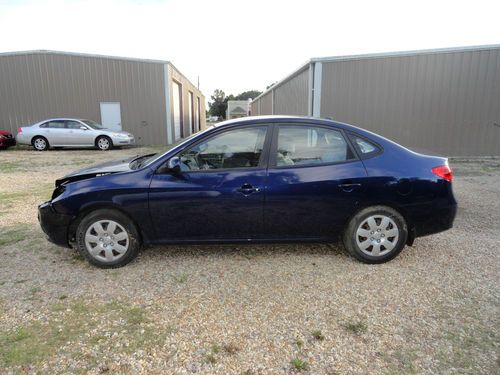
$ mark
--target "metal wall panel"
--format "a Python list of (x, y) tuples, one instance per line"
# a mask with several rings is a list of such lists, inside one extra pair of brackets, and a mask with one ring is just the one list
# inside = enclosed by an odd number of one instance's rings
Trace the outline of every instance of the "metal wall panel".
[[(116, 58), (47, 52), (0, 55), (0, 128), (16, 133), (18, 127), (31, 124), (52, 117), (65, 117), (88, 118), (100, 122), (100, 102), (120, 102), (122, 127), (135, 135), (139, 144), (167, 144), (166, 127), (166, 107), (164, 67), (166, 62)], [(205, 123), (204, 96), (177, 71), (178, 78), (201, 100), (201, 123), (203, 128)]]
[(273, 114), (272, 107), (272, 91), (269, 91), (268, 93), (259, 98), (260, 104), (260, 115), (271, 115)]
[(279, 115), (297, 115), (308, 116), (308, 101), (309, 79), (309, 71), (307, 68), (274, 89), (274, 114)]
[(500, 48), (439, 53), (425, 53), (405, 56), (379, 57), (323, 62), (321, 116), (356, 125), (371, 130), (413, 149), (453, 156), (500, 155), (500, 126), (494, 124), (500, 124)]
[(258, 101), (253, 101), (251, 105), (251, 114), (252, 116), (256, 116), (260, 115), (259, 108), (259, 101), (257, 100)]
[[(200, 121), (201, 129), (206, 128), (206, 121), (205, 98), (201, 91), (195, 86), (171, 64), (169, 64), (170, 74), (171, 79), (176, 82), (181, 86), (181, 103), (182, 111), (181, 115), (182, 119), (182, 125), (183, 137), (189, 136), (192, 132), (189, 120), (189, 92), (192, 92), (194, 97), (194, 102), (196, 102), (196, 98), (200, 98)], [(173, 106), (171, 112), (173, 117)], [(171, 103), (172, 107), (173, 103)]]

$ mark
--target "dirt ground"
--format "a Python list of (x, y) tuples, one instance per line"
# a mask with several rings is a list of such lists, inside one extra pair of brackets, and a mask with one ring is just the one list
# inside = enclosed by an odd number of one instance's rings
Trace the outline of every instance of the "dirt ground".
[(0, 373), (127, 373), (270, 374), (299, 372), (317, 374), (491, 374), (499, 372), (500, 159), (452, 160), (451, 165), (455, 173), (454, 190), (460, 205), (455, 227), (447, 232), (419, 239), (394, 260), (386, 264), (374, 266), (362, 264), (347, 256), (340, 245), (319, 245), (169, 246), (148, 248), (132, 263), (121, 269), (103, 270), (91, 266), (73, 250), (60, 248), (46, 241), (38, 225), (36, 214), (37, 205), (50, 197), (55, 179), (73, 170), (105, 160), (148, 152), (152, 149), (134, 148), (104, 152), (89, 150), (68, 150), (41, 152), (13, 149), (0, 152)]

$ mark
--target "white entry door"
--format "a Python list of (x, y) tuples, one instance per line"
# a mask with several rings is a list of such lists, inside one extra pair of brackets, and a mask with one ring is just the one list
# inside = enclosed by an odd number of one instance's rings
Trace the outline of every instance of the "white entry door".
[(122, 131), (121, 117), (120, 102), (100, 102), (101, 118), (101, 123), (104, 127), (113, 131)]

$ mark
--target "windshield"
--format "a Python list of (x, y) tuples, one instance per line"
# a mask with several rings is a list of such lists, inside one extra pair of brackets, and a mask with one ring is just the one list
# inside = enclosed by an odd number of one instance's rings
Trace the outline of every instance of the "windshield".
[(94, 129), (105, 129), (102, 125), (94, 121), (90, 120), (80, 120), (84, 123)]
[(149, 154), (141, 156), (138, 157), (131, 161), (129, 165), (132, 170), (138, 169), (144, 166), (154, 159), (157, 154), (153, 153), (154, 154)]

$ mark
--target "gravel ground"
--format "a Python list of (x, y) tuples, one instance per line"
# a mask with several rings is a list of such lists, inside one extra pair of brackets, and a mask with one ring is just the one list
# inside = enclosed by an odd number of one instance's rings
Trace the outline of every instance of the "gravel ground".
[(0, 373), (133, 373), (268, 374), (301, 372), (315, 374), (499, 374), (499, 328), (500, 159), (451, 162), (456, 174), (454, 188), (460, 206), (455, 229), (419, 240), (390, 263), (376, 266), (361, 264), (348, 257), (338, 245), (169, 246), (146, 249), (134, 262), (122, 269), (104, 270), (91, 267), (74, 252), (48, 243), (39, 229), (36, 217), (36, 205), (49, 197), (55, 179), (72, 170), (100, 161), (150, 151), (138, 148), (103, 152), (85, 150), (38, 152), (23, 150), (0, 152)]

